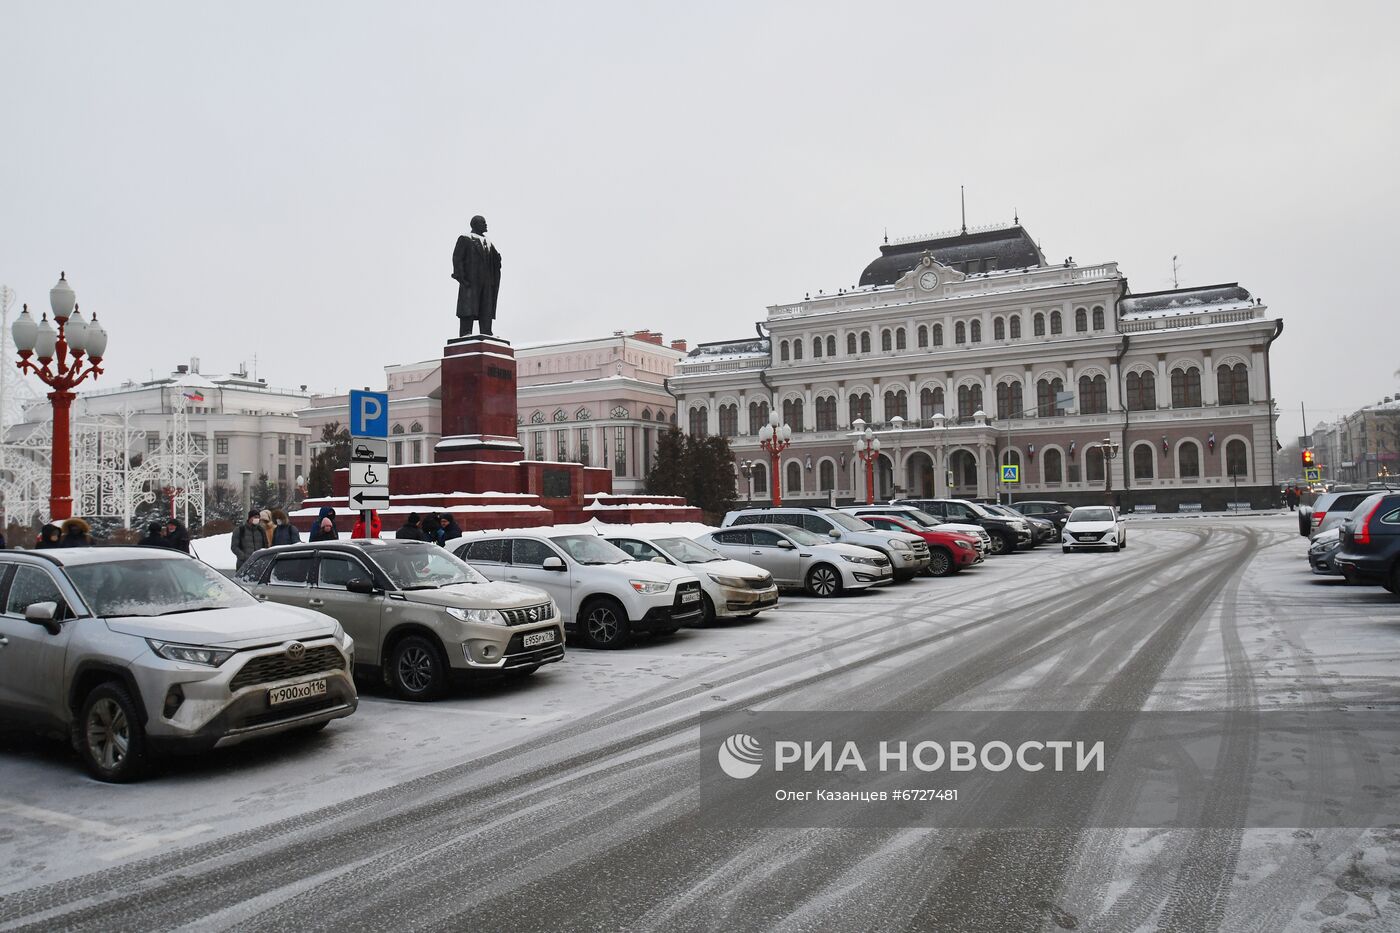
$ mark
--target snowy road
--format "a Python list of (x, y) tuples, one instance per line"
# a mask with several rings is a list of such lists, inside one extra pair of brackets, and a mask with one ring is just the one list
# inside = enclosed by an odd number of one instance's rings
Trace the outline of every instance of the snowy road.
[(1129, 710), (1400, 707), (1400, 603), (1379, 589), (1350, 588), (1309, 575), (1292, 515), (1134, 521), (1125, 553), (1068, 555), (1049, 549), (1003, 557), (952, 579), (927, 580), (829, 602), (792, 596), (771, 616), (610, 653), (579, 651), (520, 686), (479, 690), (426, 707), (368, 695), (358, 713), (304, 744), (283, 741), (184, 761), (140, 785), (113, 788), (88, 781), (57, 745), (13, 736), (0, 743), (0, 929), (525, 930), (704, 929), (1173, 930), (1400, 929), (1400, 830), (1155, 830), (715, 829), (698, 805), (697, 727), (718, 714), (744, 710)]

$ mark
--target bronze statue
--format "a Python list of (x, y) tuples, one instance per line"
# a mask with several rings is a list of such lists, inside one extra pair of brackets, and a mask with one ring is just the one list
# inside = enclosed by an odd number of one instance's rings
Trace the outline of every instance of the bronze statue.
[(477, 215), (470, 220), (472, 233), (458, 237), (453, 256), (453, 278), (460, 282), (456, 313), (460, 321), (460, 337), (471, 336), (474, 320), (483, 335), (492, 335), (492, 323), (495, 316), (500, 277), (501, 257), (494, 245), (485, 236), (488, 227), (483, 216)]

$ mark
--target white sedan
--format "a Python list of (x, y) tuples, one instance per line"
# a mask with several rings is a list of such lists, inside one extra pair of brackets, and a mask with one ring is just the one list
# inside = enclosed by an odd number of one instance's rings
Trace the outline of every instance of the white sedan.
[(1120, 550), (1127, 546), (1126, 529), (1124, 521), (1114, 508), (1107, 506), (1084, 506), (1073, 509), (1062, 530), (1062, 548), (1064, 553), (1083, 548)]
[(777, 605), (779, 594), (773, 576), (762, 568), (746, 562), (729, 559), (700, 543), (678, 535), (643, 535), (630, 530), (626, 533), (606, 534), (605, 539), (637, 560), (658, 561), (687, 570), (698, 577), (702, 586), (704, 622), (712, 622), (717, 618), (751, 618), (760, 611)]

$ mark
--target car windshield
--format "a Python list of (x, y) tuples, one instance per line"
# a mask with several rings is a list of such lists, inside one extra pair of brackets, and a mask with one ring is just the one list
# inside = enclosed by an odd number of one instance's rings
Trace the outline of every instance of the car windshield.
[(779, 530), (797, 544), (807, 546), (823, 545), (832, 543), (832, 539), (828, 536), (819, 535), (802, 528), (794, 526), (781, 526)]
[(618, 564), (634, 560), (627, 553), (597, 536), (585, 535), (564, 535), (548, 539), (566, 551), (570, 557), (582, 564), (587, 565)]
[(996, 517), (988, 509), (981, 504), (972, 502), (963, 502), (974, 514), (980, 517)]
[(1105, 507), (1083, 507), (1074, 509), (1069, 518), (1069, 522), (1109, 522), (1114, 521), (1114, 514), (1111, 508)]
[(908, 518), (921, 525), (931, 528), (943, 523), (943, 521), (920, 509), (908, 509), (906, 512), (898, 516), (900, 518)]
[(257, 601), (226, 577), (197, 560), (179, 559), (136, 559), (87, 563), (66, 568), (67, 575), (93, 613), (102, 617), (149, 617), (257, 605)]
[(655, 544), (683, 563), (695, 564), (726, 560), (722, 556), (698, 543), (689, 539), (677, 537), (656, 539)]
[(488, 582), (484, 576), (450, 552), (430, 544), (393, 546), (375, 550), (371, 556), (399, 590), (426, 590), (461, 584), (475, 584)]
[(822, 514), (846, 530), (855, 531), (866, 531), (873, 530), (873, 526), (862, 520), (854, 516), (838, 512), (830, 512)]

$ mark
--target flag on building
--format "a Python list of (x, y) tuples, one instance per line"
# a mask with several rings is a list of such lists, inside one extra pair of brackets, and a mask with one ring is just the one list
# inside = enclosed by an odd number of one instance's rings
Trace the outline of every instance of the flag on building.
[(183, 397), (187, 400), (195, 402), (204, 402), (205, 400), (203, 393), (197, 390), (188, 390), (183, 393)]

